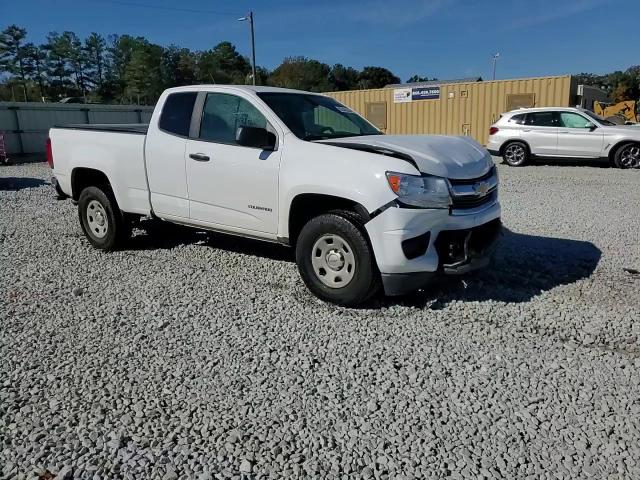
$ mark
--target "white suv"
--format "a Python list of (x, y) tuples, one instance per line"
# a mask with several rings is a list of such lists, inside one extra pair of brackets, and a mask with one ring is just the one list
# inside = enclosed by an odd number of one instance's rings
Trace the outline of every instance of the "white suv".
[(520, 109), (503, 114), (490, 128), (487, 149), (494, 155), (502, 156), (505, 162), (512, 166), (522, 166), (532, 157), (566, 157), (592, 159), (597, 158), (605, 158), (618, 168), (640, 168), (640, 129), (626, 125), (616, 125), (587, 110), (576, 108), (547, 107)]

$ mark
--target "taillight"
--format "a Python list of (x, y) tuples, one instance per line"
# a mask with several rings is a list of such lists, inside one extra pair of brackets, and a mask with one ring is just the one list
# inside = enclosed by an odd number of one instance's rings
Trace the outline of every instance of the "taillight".
[(54, 163), (53, 159), (52, 148), (51, 139), (47, 137), (46, 144), (46, 158), (47, 162), (51, 169), (55, 168), (54, 167)]
[(499, 128), (494, 126), (491, 126), (489, 130), (489, 135), (493, 135), (497, 133), (499, 130)]

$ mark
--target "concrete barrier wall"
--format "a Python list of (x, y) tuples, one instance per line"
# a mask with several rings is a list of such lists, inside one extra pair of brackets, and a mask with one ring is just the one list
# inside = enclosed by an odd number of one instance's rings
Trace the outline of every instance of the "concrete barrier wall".
[(20, 102), (0, 102), (0, 131), (5, 132), (5, 141), (7, 149), (10, 155), (42, 153), (45, 151), (45, 144), (49, 128), (56, 125), (75, 124), (130, 123), (149, 123), (154, 107), (131, 105), (72, 104)]

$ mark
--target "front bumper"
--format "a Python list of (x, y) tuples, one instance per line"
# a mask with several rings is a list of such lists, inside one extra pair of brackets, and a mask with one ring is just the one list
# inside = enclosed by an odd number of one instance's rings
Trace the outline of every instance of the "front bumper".
[[(467, 212), (458, 211), (419, 209), (389, 208), (366, 224), (386, 295), (400, 295), (421, 288), (441, 275), (460, 275), (487, 266), (496, 248), (501, 229), (500, 216), (500, 206), (498, 202), (481, 209)], [(423, 236), (429, 234), (428, 244), (424, 253), (409, 259), (401, 246), (405, 240)]]

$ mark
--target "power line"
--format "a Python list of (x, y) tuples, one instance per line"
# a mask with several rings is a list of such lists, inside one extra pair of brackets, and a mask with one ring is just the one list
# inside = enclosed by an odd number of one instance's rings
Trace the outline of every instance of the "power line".
[(147, 8), (159, 10), (185, 12), (189, 13), (208, 14), (220, 15), (237, 16), (238, 12), (227, 12), (208, 10), (184, 8), (161, 6), (141, 3), (133, 2), (129, 2), (118, 0), (91, 0), (98, 3), (107, 3), (125, 6), (141, 8)]

